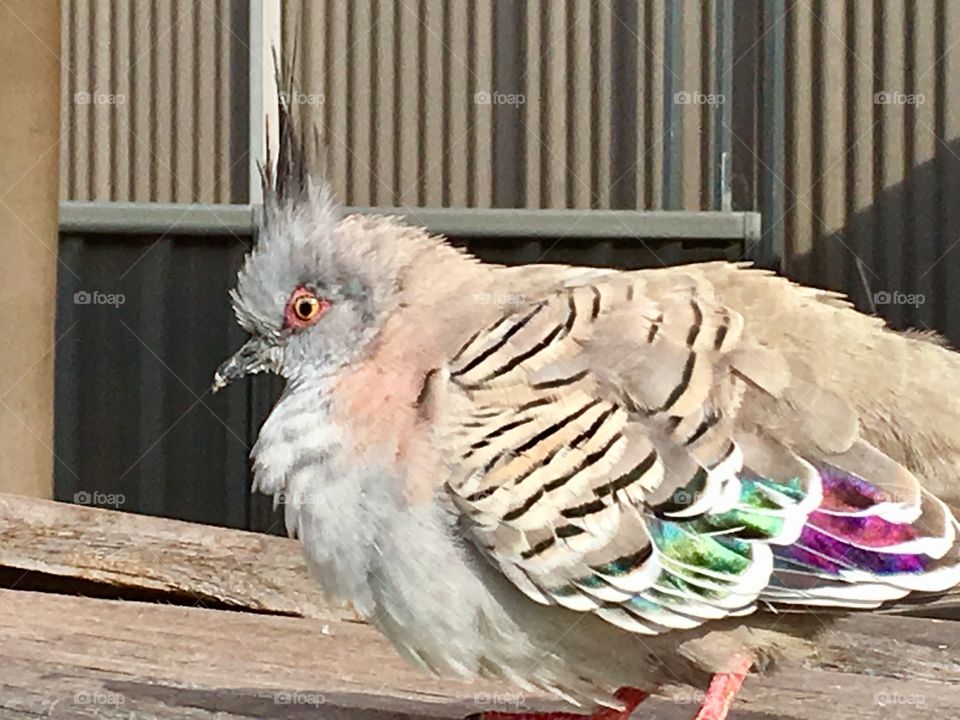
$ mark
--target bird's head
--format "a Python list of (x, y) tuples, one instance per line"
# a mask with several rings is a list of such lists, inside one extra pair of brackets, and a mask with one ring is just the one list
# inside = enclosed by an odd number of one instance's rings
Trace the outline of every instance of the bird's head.
[(276, 148), (269, 147), (261, 171), (263, 203), (256, 244), (247, 256), (231, 296), (238, 323), (251, 335), (248, 341), (217, 370), (212, 388), (216, 391), (235, 379), (254, 373), (274, 372), (292, 381), (328, 376), (366, 356), (388, 318), (399, 308), (429, 305), (440, 322), (445, 312), (442, 301), (433, 306), (444, 288), (455, 296), (458, 282), (469, 285), (474, 260), (421, 228), (408, 226), (390, 217), (345, 216), (319, 173), (320, 143), (316, 133), (306, 133), (296, 108), (287, 103), (293, 95), (293, 65), (282, 71), (276, 57), (278, 96), (278, 140)]
[(256, 244), (246, 258), (231, 296), (238, 323), (250, 334), (249, 340), (217, 369), (213, 385), (215, 391), (238, 378), (259, 372), (274, 372), (292, 381), (327, 376), (363, 355), (391, 312), (400, 304), (402, 277), (411, 260), (412, 243), (402, 243), (403, 229), (387, 218), (344, 217), (341, 209), (334, 203), (328, 186), (310, 170), (317, 157), (316, 147), (309, 149), (293, 115), (281, 96), (279, 144), (275, 161), (270, 152), (261, 170), (264, 201)]
[(387, 224), (382, 220), (357, 217), (342, 218), (325, 187), (308, 179), (301, 197), (288, 199), (269, 198), (257, 244), (246, 258), (231, 296), (238, 323), (251, 335), (248, 341), (218, 369), (213, 382), (216, 390), (245, 375), (263, 372), (274, 372), (290, 380), (327, 375), (361, 358), (389, 315), (400, 303), (400, 282), (405, 264), (403, 253), (392, 247), (384, 236)]

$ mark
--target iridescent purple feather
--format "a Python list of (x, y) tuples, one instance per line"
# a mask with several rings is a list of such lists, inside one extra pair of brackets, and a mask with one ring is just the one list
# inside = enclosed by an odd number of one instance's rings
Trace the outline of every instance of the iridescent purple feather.
[(889, 499), (883, 490), (858, 477), (847, 475), (834, 468), (820, 469), (823, 486), (823, 501), (819, 510), (811, 514), (797, 541), (793, 545), (774, 548), (778, 566), (786, 568), (799, 566), (827, 576), (839, 577), (844, 570), (860, 570), (881, 576), (893, 574), (917, 574), (926, 572), (932, 560), (928, 555), (882, 552), (882, 548), (889, 548), (916, 539), (919, 533), (911, 524), (890, 522), (876, 515), (846, 515), (842, 513), (861, 512)]

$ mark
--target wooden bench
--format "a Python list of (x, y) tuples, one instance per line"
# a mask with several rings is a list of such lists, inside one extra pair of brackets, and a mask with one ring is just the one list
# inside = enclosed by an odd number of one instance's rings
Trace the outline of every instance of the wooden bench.
[[(249, 719), (463, 717), (486, 710), (570, 709), (548, 698), (490, 682), (471, 684), (430, 677), (407, 665), (381, 636), (346, 609), (325, 604), (305, 572), (297, 542), (264, 535), (0, 494), (0, 718)], [(842, 619), (825, 632), (817, 661), (766, 677), (749, 678), (730, 718), (737, 720), (888, 718), (960, 718), (960, 623), (946, 620), (862, 615)], [(694, 716), (703, 688), (668, 687), (639, 707), (634, 718), (688, 719)]]

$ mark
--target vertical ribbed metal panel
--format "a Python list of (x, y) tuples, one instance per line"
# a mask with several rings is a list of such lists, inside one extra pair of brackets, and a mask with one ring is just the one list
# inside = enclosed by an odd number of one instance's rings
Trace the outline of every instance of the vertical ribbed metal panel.
[[(325, 149), (327, 173), (337, 194), (349, 204), (555, 208), (629, 208), (712, 209), (717, 203), (720, 173), (714, 146), (722, 129), (715, 106), (703, 100), (726, 80), (715, 71), (720, 37), (715, 26), (719, 0), (599, 0), (472, 0), (292, 0), (284, 4), (284, 49), (299, 54), (299, 100), (318, 126)], [(664, 192), (665, 181), (678, 189), (672, 195)]]
[(955, 208), (960, 174), (960, 81), (956, 80), (960, 62), (960, 2), (954, 0), (917, 3), (905, 0), (797, 2), (787, 3), (785, 90), (786, 101), (784, 202), (785, 272), (802, 281), (847, 292), (863, 310), (875, 309), (897, 326), (938, 329), (960, 343), (960, 215)]
[[(704, 155), (701, 140), (710, 136), (702, 132), (708, 125), (708, 104), (682, 106), (680, 116), (680, 134), (683, 139), (680, 172), (681, 195), (677, 207), (694, 210), (703, 209), (700, 180), (703, 169), (701, 159)], [(679, 71), (682, 77), (681, 90), (685, 92), (703, 91), (702, 76), (704, 68), (704, 57), (698, 50), (710, 48), (702, 34), (705, 18), (709, 17), (709, 0), (701, 0), (694, 3), (683, 3), (680, 10), (682, 21), (682, 66)]]
[(200, 202), (244, 202), (247, 196), (248, 94), (246, 86), (248, 3), (240, 0), (164, 0), (64, 0), (62, 4), (62, 49), (65, 66), (62, 83), (61, 197), (73, 200)]
[[(665, 76), (671, 76), (674, 72), (664, 61), (666, 53), (665, 33), (661, 29), (665, 27), (666, 20), (663, 0), (653, 0), (638, 4), (637, 29), (643, 28), (642, 34), (638, 32), (633, 51), (636, 61), (636, 72), (638, 79), (642, 78), (642, 84), (638, 83), (636, 106), (644, 109), (642, 126), (638, 121), (637, 128), (644, 128), (635, 141), (637, 161), (634, 169), (627, 167), (623, 172), (633, 172), (638, 180), (637, 206), (658, 209), (664, 207), (664, 195), (662, 171), (664, 159), (664, 145), (670, 133), (676, 130), (671, 124), (664, 124), (665, 107), (673, 103), (673, 98), (667, 98), (662, 91), (665, 83)], [(645, 189), (642, 196), (639, 191), (641, 180)], [(625, 127), (622, 132), (628, 136), (630, 131)]]

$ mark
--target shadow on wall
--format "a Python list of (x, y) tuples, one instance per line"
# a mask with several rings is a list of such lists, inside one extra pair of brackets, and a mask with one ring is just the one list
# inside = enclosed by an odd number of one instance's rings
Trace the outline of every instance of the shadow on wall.
[[(908, 172), (905, 180), (875, 193), (875, 201), (867, 208), (854, 212), (852, 206), (856, 178), (849, 168), (845, 176), (848, 220), (842, 229), (834, 233), (821, 232), (808, 249), (798, 247), (794, 215), (786, 220), (786, 257), (784, 273), (799, 282), (845, 292), (860, 310), (882, 316), (896, 329), (913, 328), (936, 331), (948, 339), (953, 348), (960, 348), (960, 138), (945, 144), (939, 141), (933, 158)], [(822, 218), (823, 200), (821, 184), (805, 202)], [(882, 187), (882, 157), (875, 160), (874, 187)], [(794, 202), (788, 193), (787, 204)], [(824, 223), (816, 222), (822, 232)]]

